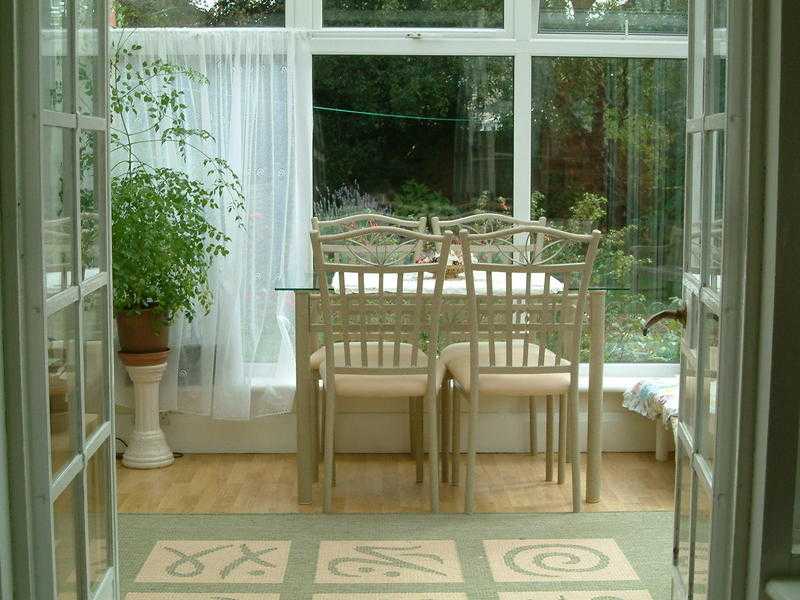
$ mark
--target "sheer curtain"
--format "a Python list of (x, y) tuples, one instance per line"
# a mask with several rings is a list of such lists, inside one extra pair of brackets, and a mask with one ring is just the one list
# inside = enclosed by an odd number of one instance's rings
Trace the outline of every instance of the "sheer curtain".
[[(209, 416), (221, 419), (246, 419), (292, 411), (294, 391), (293, 297), (272, 291), (272, 282), (279, 273), (310, 264), (307, 235), (312, 203), (299, 196), (294, 132), (305, 127), (295, 102), (297, 48), (306, 41), (303, 33), (286, 30), (251, 29), (163, 29), (114, 32), (114, 42), (141, 45), (134, 58), (138, 62), (156, 59), (191, 67), (209, 79), (207, 85), (178, 80), (188, 106), (186, 126), (204, 128), (216, 138), (206, 149), (225, 158), (242, 180), (247, 212), (243, 230), (223, 210), (208, 216), (231, 237), (229, 256), (219, 259), (210, 273), (215, 303), (209, 315), (199, 315), (191, 324), (179, 317), (171, 328), (169, 365), (161, 387), (161, 409)], [(157, 165), (180, 169), (202, 177), (203, 167), (196, 158), (184, 163), (173, 147), (150, 144), (145, 151)], [(124, 389), (128, 376), (118, 373), (119, 399), (130, 401), (130, 392)], [(147, 114), (140, 114), (138, 125), (147, 125)]]

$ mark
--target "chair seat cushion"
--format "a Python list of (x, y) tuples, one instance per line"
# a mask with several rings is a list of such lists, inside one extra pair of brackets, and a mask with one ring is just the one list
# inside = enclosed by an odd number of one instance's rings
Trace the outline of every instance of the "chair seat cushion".
[[(378, 375), (346, 374), (338, 373), (335, 377), (336, 393), (341, 396), (362, 398), (383, 397), (418, 397), (427, 394), (428, 378), (426, 374), (395, 374), (388, 372)], [(368, 342), (367, 347), (367, 367), (378, 367), (379, 349), (379, 342)], [(399, 354), (399, 368), (410, 367), (413, 349), (412, 344), (401, 344)], [(351, 367), (358, 367), (362, 366), (361, 355), (361, 343), (350, 342)], [(393, 366), (394, 344), (384, 342), (384, 366), (387, 370)], [(321, 378), (325, 381), (326, 352), (324, 347), (313, 354), (320, 353), (319, 369)], [(441, 360), (437, 365), (435, 389), (439, 389), (444, 377), (445, 367)], [(339, 365), (344, 365), (344, 343), (336, 343), (333, 348)], [(427, 355), (418, 349), (417, 367), (425, 367), (428, 363)]]
[[(570, 385), (570, 373), (482, 374), (480, 376), (480, 392), (510, 396), (529, 396), (566, 393)], [(441, 354), (440, 362), (444, 364), (453, 378), (465, 392), (470, 392), (470, 343), (464, 342), (447, 346)], [(524, 341), (515, 339), (512, 349), (512, 366), (522, 366), (524, 355)], [(506, 342), (495, 342), (495, 366), (506, 366)], [(490, 342), (480, 342), (479, 347), (479, 366), (489, 366)], [(535, 366), (538, 362), (539, 346), (535, 344), (528, 344), (528, 366)], [(551, 350), (545, 350), (544, 366), (555, 366), (556, 356)], [(568, 366), (571, 364), (562, 358), (558, 366)]]

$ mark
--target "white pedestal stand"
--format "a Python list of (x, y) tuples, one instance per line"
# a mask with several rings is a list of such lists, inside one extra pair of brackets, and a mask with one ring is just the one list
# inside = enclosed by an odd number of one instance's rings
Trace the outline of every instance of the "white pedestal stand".
[(167, 443), (159, 421), (159, 385), (166, 368), (166, 356), (150, 356), (161, 361), (155, 364), (144, 364), (150, 361), (143, 360), (146, 355), (121, 354), (122, 360), (134, 384), (135, 408), (134, 419), (134, 430), (121, 461), (125, 467), (140, 469), (153, 469), (171, 465), (174, 461), (173, 453)]

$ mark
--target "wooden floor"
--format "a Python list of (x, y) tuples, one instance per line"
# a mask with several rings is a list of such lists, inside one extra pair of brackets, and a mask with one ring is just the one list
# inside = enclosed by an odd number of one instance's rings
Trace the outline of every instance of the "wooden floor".
[[(150, 471), (132, 470), (118, 465), (118, 508), (120, 512), (203, 513), (254, 513), (319, 511), (321, 506), (320, 485), (315, 485), (313, 506), (301, 506), (296, 503), (295, 462), (293, 454), (192, 454), (179, 458), (171, 467)], [(428, 484), (415, 484), (414, 464), (409, 455), (395, 454), (337, 454), (337, 483), (334, 493), (334, 510), (340, 512), (416, 512), (428, 510)], [(476, 487), (477, 511), (482, 512), (558, 512), (571, 510), (571, 485), (544, 482), (544, 455), (504, 454), (479, 454)], [(670, 511), (673, 506), (674, 469), (672, 461), (656, 462), (652, 453), (606, 453), (603, 460), (603, 487), (601, 503), (586, 505), (587, 511)], [(443, 483), (440, 489), (442, 512), (463, 511), (463, 467), (462, 482), (458, 487)]]

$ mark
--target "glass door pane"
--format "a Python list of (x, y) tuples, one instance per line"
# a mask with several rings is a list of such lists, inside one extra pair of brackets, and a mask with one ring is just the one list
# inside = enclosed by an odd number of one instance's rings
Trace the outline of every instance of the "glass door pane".
[(50, 425), (51, 471), (54, 478), (75, 456), (77, 451), (75, 441), (77, 436), (75, 430), (75, 413), (78, 409), (78, 393), (76, 373), (77, 358), (76, 354), (77, 316), (74, 306), (70, 306), (50, 316), (47, 321), (48, 357), (48, 409)]
[(53, 506), (53, 518), (55, 553), (56, 587), (58, 600), (78, 600), (79, 596), (78, 545), (79, 541), (77, 533), (76, 522), (75, 481), (59, 495)]

